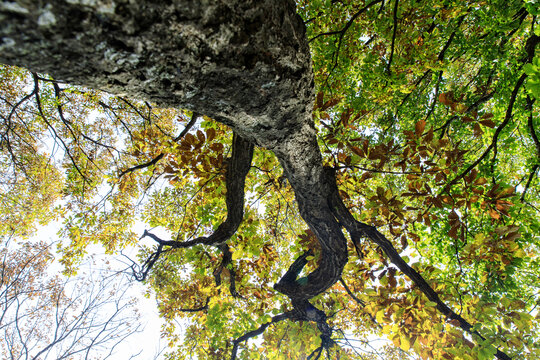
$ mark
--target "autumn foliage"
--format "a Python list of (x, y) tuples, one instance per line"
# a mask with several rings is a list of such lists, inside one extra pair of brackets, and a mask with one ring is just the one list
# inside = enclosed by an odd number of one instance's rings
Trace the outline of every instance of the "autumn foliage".
[[(301, 287), (324, 260), (322, 244), (300, 215), (295, 193), (275, 154), (249, 143), (224, 125), (196, 112), (173, 109), (60, 83), (47, 76), (8, 66), (0, 68), (1, 91), (1, 236), (13, 232), (23, 239), (39, 225), (57, 219), (61, 222), (59, 254), (67, 272), (75, 272), (90, 244), (101, 244), (111, 255), (131, 246), (140, 246), (139, 259), (133, 259), (133, 274), (154, 293), (166, 325), (162, 331), (170, 346), (169, 359), (316, 359), (323, 357), (345, 359), (405, 358), (436, 359), (540, 359), (538, 278), (540, 274), (539, 201), (540, 133), (537, 107), (539, 70), (537, 4), (529, 1), (298, 1), (296, 9), (304, 21), (312, 55), (315, 86), (312, 117), (324, 166), (337, 190), (327, 196), (346, 235), (348, 259), (338, 281), (323, 292), (303, 301), (285, 296), (286, 280)], [(385, 347), (372, 348), (370, 342), (375, 336), (389, 339)], [(247, 341), (260, 335), (261, 341)]]

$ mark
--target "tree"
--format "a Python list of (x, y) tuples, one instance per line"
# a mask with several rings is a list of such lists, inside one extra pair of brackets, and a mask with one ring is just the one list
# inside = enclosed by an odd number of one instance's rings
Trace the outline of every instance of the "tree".
[(18, 245), (10, 244), (8, 240), (0, 252), (2, 259), (0, 266), (0, 351), (4, 359), (109, 359), (115, 352), (116, 347), (131, 335), (139, 331), (138, 316), (133, 299), (126, 294), (130, 282), (112, 275), (107, 277), (98, 273), (72, 278), (50, 275), (49, 266), (53, 258), (49, 245), (42, 242), (28, 242)]
[[(63, 249), (66, 266), (75, 265), (89, 242), (102, 242), (111, 252), (137, 240), (130, 227), (137, 215), (150, 226), (168, 230), (171, 241), (146, 230), (142, 236), (155, 242), (141, 254), (140, 279), (148, 282), (156, 292), (162, 314), (171, 324), (165, 331), (173, 344), (180, 342), (174, 331), (175, 317), (189, 316), (191, 325), (173, 357), (226, 358), (321, 357), (362, 358), (343, 339), (348, 332), (359, 338), (371, 332), (387, 334), (396, 346), (425, 358), (502, 359), (539, 357), (537, 297), (538, 256), (538, 174), (540, 152), (536, 100), (540, 91), (535, 2), (341, 1), (167, 1), (70, 1), (32, 2), (1, 2), (2, 62), (34, 70), (29, 84), (13, 69), (5, 70), (20, 88), (5, 98), (3, 142), (7, 165), (24, 170), (17, 147), (34, 123), (59, 143), (65, 154), (65, 237), (72, 241)], [(64, 82), (108, 91), (120, 98), (65, 86)], [(27, 118), (18, 115), (31, 98), (34, 103)], [(98, 111), (96, 122), (83, 118), (81, 114)], [(189, 113), (161, 110), (155, 106), (188, 109)], [(264, 346), (247, 341), (264, 333)], [(29, 142), (24, 154), (40, 152)], [(149, 101), (137, 103), (123, 97)]]

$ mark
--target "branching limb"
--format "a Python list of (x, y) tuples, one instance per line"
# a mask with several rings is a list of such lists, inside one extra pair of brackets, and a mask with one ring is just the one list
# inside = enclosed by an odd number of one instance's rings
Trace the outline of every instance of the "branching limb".
[(324, 36), (335, 35), (339, 34), (340, 36), (338, 47), (338, 52), (339, 50), (339, 44), (341, 44), (342, 39), (344, 35), (347, 31), (361, 14), (374, 5), (381, 2), (385, 3), (384, 2), (383, 0), (375, 0), (362, 8), (354, 14), (341, 30), (333, 31), (322, 33), (319, 34), (308, 40), (311, 42), (315, 40), (320, 37)]
[[(56, 105), (59, 117), (66, 127), (71, 134), (74, 140), (78, 143), (78, 137), (75, 133), (71, 122), (65, 117), (62, 105), (60, 101), (62, 94), (62, 90), (56, 82), (52, 82), (56, 97), (57, 101), (57, 105)], [(80, 136), (92, 143), (98, 146), (111, 150), (118, 151), (114, 146), (108, 145), (103, 143), (88, 136), (84, 132), (80, 132)], [(88, 159), (90, 157), (87, 155)]]
[(73, 157), (70, 151), (68, 146), (63, 139), (57, 132), (56, 130), (48, 120), (43, 110), (39, 89), (39, 81), (37, 75), (33, 73), (35, 93), (35, 97), (36, 103), (38, 110), (38, 112), (42, 119), (50, 130), (54, 136), (55, 140), (60, 141), (67, 155), (75, 168), (82, 178), (85, 183), (89, 181), (86, 175), (82, 171)]
[(229, 160), (226, 175), (226, 185), (227, 191), (226, 195), (227, 215), (226, 219), (217, 229), (213, 234), (186, 241), (163, 240), (145, 230), (143, 237), (148, 236), (161, 245), (173, 248), (186, 248), (201, 244), (206, 245), (217, 245), (222, 244), (230, 238), (236, 231), (240, 225), (243, 219), (244, 205), (244, 191), (245, 179), (251, 166), (251, 162), (254, 148), (253, 144), (238, 135), (234, 134), (233, 141), (232, 154)]
[[(438, 310), (447, 317), (448, 320), (457, 320), (460, 328), (472, 335), (478, 336), (482, 340), (486, 340), (478, 331), (474, 330), (472, 325), (460, 315), (455, 312), (441, 300), (439, 296), (421, 275), (408, 264), (399, 254), (391, 242), (380, 232), (376, 228), (363, 223), (356, 220), (348, 210), (341, 199), (335, 180), (335, 173), (333, 169), (327, 168), (327, 175), (334, 178), (334, 187), (333, 194), (329, 200), (332, 205), (335, 215), (347, 230), (351, 236), (352, 242), (357, 242), (362, 238), (366, 238), (378, 245), (388, 257), (394, 265), (413, 281), (420, 291), (422, 291), (430, 301), (435, 302)], [(501, 360), (510, 360), (511, 358), (503, 352), (497, 349), (496, 357)]]
[(335, 68), (336, 68), (338, 64), (339, 54), (342, 44), (343, 40), (345, 34), (352, 25), (361, 14), (374, 5), (382, 2), (382, 6), (384, 6), (384, 0), (375, 0), (365, 6), (355, 13), (351, 18), (341, 30), (334, 31), (322, 33), (315, 36), (308, 41), (311, 42), (322, 36), (335, 35), (339, 35), (338, 43), (336, 49), (333, 56), (334, 64), (332, 68), (329, 73), (332, 73)]
[(519, 90), (523, 84), (527, 76), (526, 74), (522, 74), (518, 80), (512, 92), (504, 120), (497, 128), (490, 144), (479, 158), (477, 159), (462, 172), (453, 179), (446, 185), (445, 190), (446, 192), (448, 190), (460, 180), (462, 179), (473, 169), (485, 158), (489, 155), (490, 151), (497, 146), (498, 138), (502, 130), (507, 126), (510, 121), (512, 117), (513, 109)]
[(272, 317), (270, 322), (263, 324), (258, 328), (254, 330), (248, 332), (233, 341), (233, 347), (231, 355), (231, 360), (235, 360), (237, 355), (238, 349), (239, 344), (261, 334), (271, 325), (287, 319), (291, 318), (291, 312), (286, 312)]
[[(519, 78), (511, 94), (503, 122), (498, 126), (492, 139), (491, 143), (481, 156), (462, 172), (447, 184), (445, 188), (445, 191), (449, 190), (451, 186), (456, 184), (460, 180), (462, 179), (484, 159), (489, 154), (491, 150), (497, 147), (498, 138), (501, 132), (511, 120), (513, 112), (513, 108), (519, 91), (528, 75), (524, 73)], [(536, 46), (540, 41), (540, 37), (534, 34), (527, 40), (525, 47), (526, 54), (523, 60), (522, 58), (523, 63), (530, 63), (534, 57)]]
[[(131, 267), (133, 274), (134, 278), (138, 281), (144, 281), (147, 277), (150, 270), (152, 269), (156, 262), (164, 251), (163, 249), (163, 245), (159, 244), (155, 252), (150, 255), (140, 267), (140, 271), (136, 269), (137, 265), (133, 264)], [(152, 237), (153, 239), (158, 238), (154, 235), (149, 233), (146, 230), (141, 238), (148, 236)]]
[[(254, 146), (251, 142), (234, 133), (231, 158), (229, 159), (226, 174), (226, 185), (227, 191), (226, 195), (227, 215), (226, 220), (220, 224), (216, 231), (209, 236), (204, 236), (186, 241), (164, 240), (153, 234), (145, 230), (141, 238), (149, 237), (158, 244), (157, 250), (145, 261), (141, 275), (136, 277), (139, 280), (144, 280), (151, 269), (163, 251), (164, 247), (171, 249), (186, 248), (192, 247), (196, 245), (210, 245), (219, 246), (225, 243), (237, 230), (243, 220), (244, 212), (244, 191), (245, 179), (251, 167), (251, 161), (253, 156)], [(232, 281), (231, 295), (237, 294)]]

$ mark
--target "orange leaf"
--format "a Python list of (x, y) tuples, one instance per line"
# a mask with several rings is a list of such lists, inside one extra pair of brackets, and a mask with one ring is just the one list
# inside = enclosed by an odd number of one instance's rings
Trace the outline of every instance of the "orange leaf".
[(336, 105), (340, 100), (339, 98), (334, 98), (327, 101), (321, 106), (321, 110), (323, 111), (327, 109)]
[(500, 219), (500, 214), (496, 211), (493, 209), (489, 209), (489, 214), (492, 218), (497, 220)]

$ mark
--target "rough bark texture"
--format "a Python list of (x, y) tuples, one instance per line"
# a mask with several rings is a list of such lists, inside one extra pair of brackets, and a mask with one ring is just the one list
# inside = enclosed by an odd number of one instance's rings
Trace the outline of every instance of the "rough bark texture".
[[(271, 140), (278, 141), (284, 138), (284, 130), (298, 127), (304, 120), (300, 115), (311, 108), (312, 86), (309, 52), (304, 37), (304, 25), (295, 13), (294, 2), (287, 0), (261, 2), (255, 1), (209, 1), (165, 0), (145, 1), (105, 0), (23, 1), (16, 2), (0, 2), (0, 28), (2, 39), (0, 46), (0, 61), (26, 67), (35, 71), (52, 74), (56, 79), (109, 91), (114, 94), (124, 94), (137, 99), (147, 99), (165, 106), (203, 110), (206, 115), (233, 126), (240, 134), (265, 147), (271, 147)], [(256, 140), (253, 134), (261, 134)]]
[(151, 2), (120, 0), (55, 0), (39, 2), (20, 0), (16, 2), (0, 1), (0, 62), (27, 67), (33, 71), (51, 74), (55, 79), (96, 88), (138, 99), (145, 99), (166, 106), (186, 108), (211, 117), (233, 128), (235, 132), (253, 143), (271, 150), (277, 155), (296, 194), (301, 214), (321, 242), (323, 253), (321, 266), (308, 276), (308, 283), (303, 285), (293, 282), (277, 287), (280, 291), (295, 299), (308, 299), (325, 290), (338, 280), (347, 261), (346, 240), (327, 202), (328, 191), (311, 116), (313, 96), (313, 81), (310, 56), (302, 21), (296, 13), (294, 1), (216, 0), (199, 1), (181, 0), (156, 0)]

